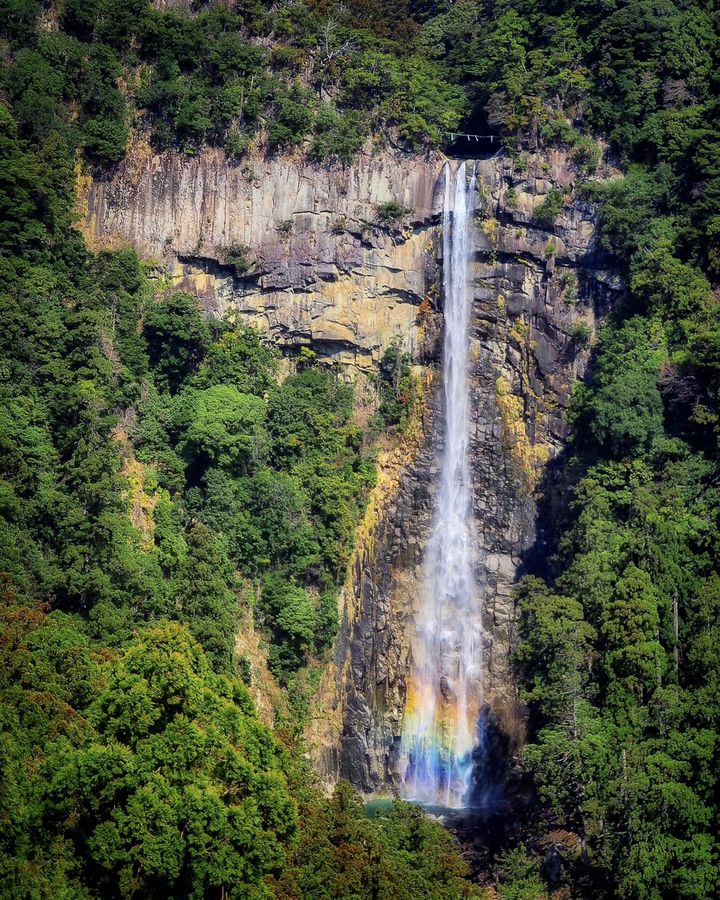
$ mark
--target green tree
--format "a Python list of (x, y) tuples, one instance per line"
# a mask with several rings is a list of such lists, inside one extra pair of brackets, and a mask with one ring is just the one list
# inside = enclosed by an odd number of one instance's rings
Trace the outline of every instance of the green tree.
[(81, 748), (59, 751), (46, 764), (45, 828), (62, 828), (87, 879), (106, 896), (156, 896), (158, 891), (189, 897), (217, 890), (238, 898), (259, 889), (265, 875), (282, 868), (284, 857), (282, 842), (293, 835), (298, 820), (280, 768), (278, 752), (270, 733), (258, 723), (244, 685), (212, 675), (201, 649), (181, 626), (166, 624), (146, 632), (110, 668), (107, 687), (97, 696), (88, 713), (98, 735)]
[(272, 670), (281, 680), (286, 681), (304, 662), (307, 654), (314, 649), (317, 620), (315, 607), (307, 591), (288, 581), (279, 574), (265, 576), (258, 606), (258, 610), (261, 620), (272, 636), (272, 642), (269, 654), (269, 662)]
[(242, 394), (234, 386), (219, 384), (204, 390), (186, 392), (180, 399), (185, 408), (183, 412), (188, 422), (178, 446), (179, 453), (197, 470), (203, 471), (210, 465), (218, 465), (240, 473), (248, 471), (263, 458), (267, 451), (267, 439), (265, 429), (265, 405), (261, 399), (250, 394)]
[(255, 330), (239, 326), (227, 328), (208, 348), (207, 355), (197, 378), (198, 386), (211, 387), (217, 385), (231, 385), (242, 393), (263, 396), (275, 383), (277, 364), (277, 353), (260, 336)]
[(177, 390), (181, 382), (196, 370), (203, 358), (208, 340), (208, 329), (202, 319), (195, 299), (186, 294), (174, 294), (160, 302), (149, 307), (144, 316), (143, 330), (147, 343), (150, 363), (160, 379), (173, 391)]
[(234, 654), (234, 644), (239, 622), (239, 605), (235, 589), (235, 579), (224, 542), (205, 525), (198, 522), (187, 535), (187, 548), (179, 565), (175, 585), (175, 616), (188, 623), (189, 630), (200, 643), (216, 671), (231, 674), (235, 673)]
[(580, 387), (574, 413), (575, 430), (579, 442), (587, 442), (590, 437), (605, 452), (618, 458), (647, 450), (663, 432), (663, 405), (658, 384), (658, 371), (665, 358), (665, 343), (663, 331), (639, 318), (627, 321), (620, 328), (604, 330), (599, 337), (593, 388)]
[(501, 883), (500, 888), (500, 895), (503, 900), (543, 900), (548, 897), (548, 892), (540, 873), (540, 861), (536, 858), (529, 856), (525, 847), (522, 845), (503, 854), (500, 860), (499, 866)]

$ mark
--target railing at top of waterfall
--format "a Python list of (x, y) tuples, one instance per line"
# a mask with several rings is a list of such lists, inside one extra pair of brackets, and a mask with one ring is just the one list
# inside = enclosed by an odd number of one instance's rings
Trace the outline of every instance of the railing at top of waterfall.
[(496, 134), (478, 134), (452, 131), (442, 132), (446, 152), (452, 156), (471, 158), (489, 158), (493, 157), (502, 151), (503, 143), (500, 137)]
[(450, 143), (460, 138), (463, 138), (477, 142), (482, 141), (489, 141), (492, 145), (497, 137), (496, 135), (483, 135), (454, 132), (443, 132), (442, 135), (449, 137)]

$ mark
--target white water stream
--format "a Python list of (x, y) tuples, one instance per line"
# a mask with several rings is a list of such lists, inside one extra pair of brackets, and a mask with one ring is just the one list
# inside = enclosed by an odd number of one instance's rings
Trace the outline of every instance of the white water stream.
[(470, 411), (468, 374), (470, 347), (469, 324), (472, 295), (473, 218), (476, 189), (474, 170), (468, 185), (466, 162), (461, 163), (454, 177), (447, 163), (444, 174), (443, 236), (443, 281), (445, 300), (445, 323), (443, 373), (444, 401), (444, 429), (437, 508), (426, 560), (425, 592), (417, 618), (402, 744), (409, 758), (403, 793), (410, 799), (452, 807), (465, 806), (472, 773), (472, 752), (478, 741), (477, 729), (482, 701), (482, 630), (480, 600), (474, 578), (474, 539), (471, 474), (468, 458)]

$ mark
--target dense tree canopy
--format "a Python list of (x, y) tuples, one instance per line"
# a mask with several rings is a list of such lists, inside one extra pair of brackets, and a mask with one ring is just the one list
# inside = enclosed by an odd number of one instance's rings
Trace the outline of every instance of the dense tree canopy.
[[(91, 254), (74, 228), (77, 166), (112, 172), (133, 137), (190, 155), (211, 144), (235, 160), (249, 151), (305, 153), (317, 164), (347, 164), (369, 138), (414, 150), (442, 146), (459, 129), (499, 136), (519, 167), (525, 148), (564, 145), (577, 172), (576, 187), (599, 211), (601, 243), (626, 279), (627, 296), (605, 323), (570, 411), (572, 436), (560, 486), (553, 557), (518, 587), (517, 673), (528, 714), (528, 742), (519, 761), (537, 796), (537, 830), (576, 837), (579, 847), (547, 885), (534, 831), (496, 860), (501, 897), (544, 897), (551, 888), (587, 897), (708, 898), (718, 893), (718, 713), (720, 706), (718, 447), (720, 372), (720, 22), (714, 0), (402, 0), (291, 0), (175, 5), (138, 0), (0, 0), (0, 315), (0, 897), (477, 897), (449, 836), (404, 803), (371, 821), (347, 784), (326, 800), (316, 791), (299, 747), (304, 666), (328, 651), (337, 630), (337, 597), (373, 472), (371, 431), (403, 428), (416, 399), (408, 358), (395, 346), (382, 357), (377, 378), (378, 411), (366, 432), (355, 423), (353, 388), (307, 353), (282, 380), (276, 351), (242, 322), (202, 316), (195, 298), (152, 284), (132, 249)], [(285, 690), (276, 736), (258, 721), (248, 690), (254, 666), (236, 651), (237, 632), (252, 620), (261, 631), (271, 670)], [(555, 189), (536, 212), (534, 225), (552, 229), (567, 197)], [(241, 275), (252, 267), (252, 247), (225, 247), (225, 263)], [(610, 183), (592, 181), (601, 153), (624, 172)], [(407, 212), (393, 202), (377, 212), (387, 225)]]
[(718, 19), (710, 4), (619, 3), (588, 37), (604, 91), (590, 96), (586, 116), (605, 132), (629, 165), (623, 178), (587, 190), (600, 206), (601, 241), (627, 276), (628, 294), (599, 334), (590, 379), (576, 390), (571, 417), (573, 433), (565, 479), (566, 516), (558, 526), (556, 555), (544, 569), (545, 582), (528, 578), (517, 592), (522, 625), (516, 660), (531, 714), (532, 739), (524, 755), (552, 824), (577, 831), (585, 849), (568, 877), (591, 895), (631, 897), (708, 897), (718, 891), (717, 714), (715, 628), (701, 611), (712, 607), (718, 562), (717, 491), (718, 358), (715, 352), (719, 316), (714, 221), (704, 197), (716, 191), (712, 150), (718, 136)]

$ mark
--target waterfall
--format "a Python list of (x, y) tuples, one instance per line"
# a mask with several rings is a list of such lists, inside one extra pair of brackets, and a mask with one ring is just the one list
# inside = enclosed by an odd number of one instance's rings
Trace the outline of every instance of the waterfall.
[(444, 405), (443, 440), (437, 508), (426, 558), (425, 588), (417, 618), (403, 732), (403, 747), (409, 759), (403, 792), (409, 799), (458, 808), (466, 803), (472, 769), (472, 752), (478, 741), (477, 729), (482, 701), (482, 628), (480, 602), (474, 576), (474, 535), (472, 511), (472, 487), (468, 453), (470, 413), (468, 373), (469, 365), (469, 324), (472, 295), (471, 260), (473, 245), (474, 200), (476, 189), (474, 170), (468, 186), (465, 161), (461, 163), (453, 180), (449, 164), (445, 166), (443, 217), (443, 280), (445, 303), (445, 324), (443, 370)]

